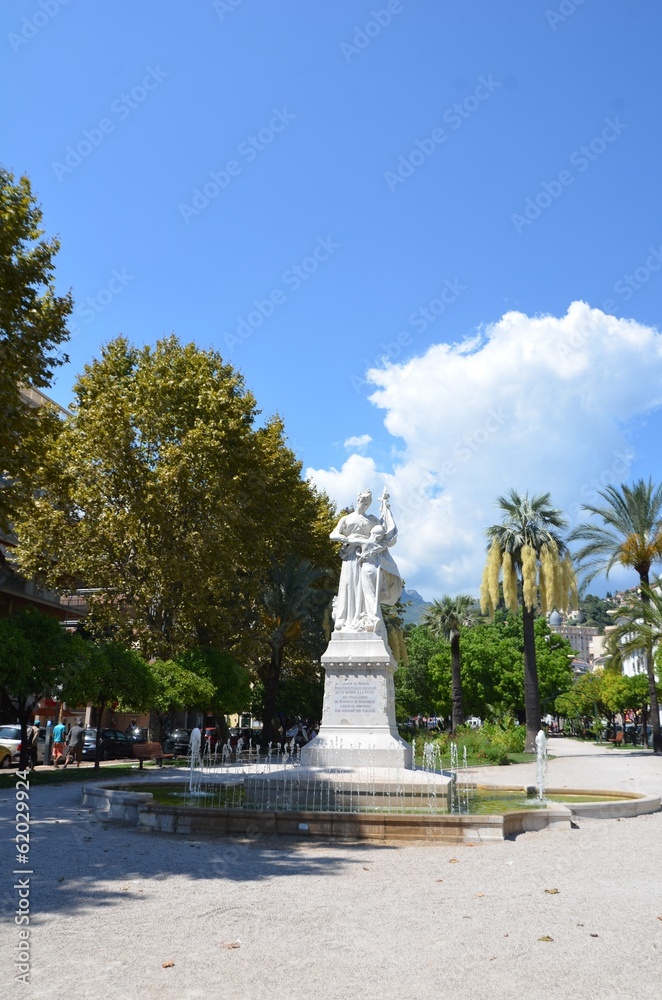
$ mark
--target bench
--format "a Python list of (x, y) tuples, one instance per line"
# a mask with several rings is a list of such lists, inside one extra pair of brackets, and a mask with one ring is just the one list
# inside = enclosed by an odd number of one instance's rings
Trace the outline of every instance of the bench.
[(163, 759), (174, 759), (175, 754), (165, 753), (160, 743), (156, 742), (146, 742), (144, 743), (138, 743), (133, 745), (133, 757), (139, 760), (139, 769), (143, 769), (143, 761), (151, 759), (155, 759), (159, 767), (162, 767), (162, 763)]
[(616, 733), (615, 737), (610, 737), (608, 741), (609, 742), (615, 745), (619, 745), (623, 743), (623, 733), (624, 732), (620, 731)]

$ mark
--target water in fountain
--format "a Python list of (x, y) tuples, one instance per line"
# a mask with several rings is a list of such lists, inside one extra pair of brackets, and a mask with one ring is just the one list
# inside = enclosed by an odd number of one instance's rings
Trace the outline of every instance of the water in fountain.
[(547, 778), (548, 761), (547, 742), (545, 731), (541, 727), (535, 739), (536, 751), (536, 777), (537, 797), (540, 802), (545, 801), (545, 790)]
[(202, 794), (201, 787), (203, 770), (202, 766), (201, 749), (201, 730), (196, 726), (191, 733), (189, 749), (190, 755), (189, 784), (189, 795), (194, 796)]

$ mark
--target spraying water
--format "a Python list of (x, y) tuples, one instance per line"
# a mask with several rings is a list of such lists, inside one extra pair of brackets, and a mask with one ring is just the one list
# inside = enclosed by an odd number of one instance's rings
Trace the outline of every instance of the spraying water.
[(536, 751), (536, 777), (537, 797), (540, 802), (545, 801), (545, 790), (547, 778), (548, 761), (547, 742), (545, 731), (541, 727), (535, 739)]

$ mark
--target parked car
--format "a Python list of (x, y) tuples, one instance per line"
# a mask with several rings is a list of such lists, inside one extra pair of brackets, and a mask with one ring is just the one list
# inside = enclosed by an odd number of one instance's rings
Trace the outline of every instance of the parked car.
[(182, 728), (177, 728), (167, 735), (164, 746), (165, 753), (173, 753), (178, 756), (184, 755), (188, 755), (190, 743), (191, 730)]
[(0, 768), (4, 769), (10, 767), (12, 763), (12, 750), (8, 747), (0, 744)]
[(130, 740), (134, 743), (145, 743), (148, 739), (148, 729), (144, 727), (140, 727), (136, 726), (129, 730), (127, 734)]
[(20, 725), (4, 725), (0, 726), (0, 743), (5, 747), (11, 751), (12, 758), (15, 763), (18, 763), (20, 757), (21, 741), (21, 730)]
[[(18, 724), (0, 725), (0, 744), (10, 750), (13, 762), (18, 763), (20, 758), (21, 742), (21, 729)], [(46, 727), (40, 727), (37, 739), (37, 763), (43, 763), (44, 759), (45, 747)]]
[[(126, 734), (115, 729), (101, 728), (100, 733), (100, 760), (107, 760), (125, 758), (133, 757), (133, 743)], [(96, 760), (97, 734), (97, 727), (89, 727), (85, 731), (82, 755), (84, 760)]]

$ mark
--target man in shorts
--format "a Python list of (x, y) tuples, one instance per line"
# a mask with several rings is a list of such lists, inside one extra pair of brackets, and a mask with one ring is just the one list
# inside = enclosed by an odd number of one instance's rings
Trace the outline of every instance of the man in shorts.
[[(67, 752), (64, 761), (63, 768), (65, 769), (70, 761), (76, 761), (76, 766), (79, 767), (82, 759), (85, 729), (83, 727), (81, 719), (78, 719), (75, 725), (70, 729), (67, 741)], [(59, 759), (54, 766), (59, 766)]]
[(53, 762), (56, 763), (64, 754), (66, 727), (64, 723), (60, 722), (53, 727), (53, 744), (52, 748), (53, 754)]

